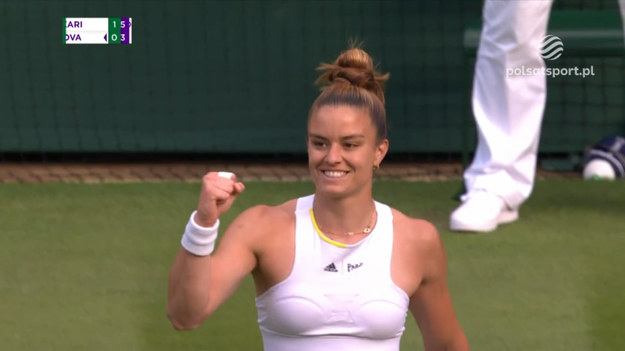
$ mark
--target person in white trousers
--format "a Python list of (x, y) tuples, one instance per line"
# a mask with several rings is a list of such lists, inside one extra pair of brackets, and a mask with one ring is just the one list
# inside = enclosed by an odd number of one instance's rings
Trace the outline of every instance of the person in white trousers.
[[(546, 101), (546, 75), (529, 75), (507, 76), (506, 68), (523, 67), (540, 69), (545, 67), (540, 48), (547, 29), (552, 4), (553, 0), (485, 0), (483, 10), (483, 22), (474, 75), (472, 94), (472, 108), (478, 131), (478, 143), (472, 163), (464, 172), (466, 192), (461, 198), (462, 204), (450, 214), (450, 229), (455, 231), (488, 232), (496, 229), (499, 225), (517, 220), (520, 206), (528, 199), (533, 189), (541, 125)], [(625, 0), (619, 0), (622, 15), (625, 19)]]

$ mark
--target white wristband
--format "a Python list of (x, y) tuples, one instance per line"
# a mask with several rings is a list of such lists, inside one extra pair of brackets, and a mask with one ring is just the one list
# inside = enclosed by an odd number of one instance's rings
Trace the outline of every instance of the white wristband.
[(218, 233), (219, 223), (220, 225), (219, 218), (217, 221), (212, 227), (204, 227), (200, 226), (194, 221), (194, 217), (197, 211), (194, 211), (191, 215), (184, 232), (181, 242), (182, 246), (189, 252), (198, 256), (205, 256), (209, 255), (213, 252)]

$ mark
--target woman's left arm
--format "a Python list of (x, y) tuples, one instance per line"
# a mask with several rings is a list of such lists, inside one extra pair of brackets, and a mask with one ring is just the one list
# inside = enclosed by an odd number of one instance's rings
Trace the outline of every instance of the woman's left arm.
[(410, 309), (420, 328), (425, 346), (426, 351), (466, 351), (470, 349), (467, 339), (458, 322), (454, 311), (447, 283), (447, 261), (444, 247), (437, 230), (432, 224), (420, 227), (420, 241), (421, 247), (419, 251), (424, 254), (423, 266), (423, 278), (417, 290), (410, 298)]

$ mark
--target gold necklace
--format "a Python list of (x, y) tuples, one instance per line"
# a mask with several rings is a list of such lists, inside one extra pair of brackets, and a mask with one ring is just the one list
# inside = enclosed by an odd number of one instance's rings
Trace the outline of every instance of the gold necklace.
[[(377, 211), (374, 207), (374, 209), (371, 216), (370, 223), (360, 232), (348, 232), (344, 234), (339, 234), (329, 231), (325, 230), (320, 227), (319, 228), (323, 233), (328, 234), (336, 235), (349, 236), (363, 234), (369, 234), (372, 230), (376, 223), (375, 224), (376, 219)], [(316, 222), (316, 220), (314, 215), (314, 211), (311, 207), (311, 214), (313, 218), (313, 221)]]

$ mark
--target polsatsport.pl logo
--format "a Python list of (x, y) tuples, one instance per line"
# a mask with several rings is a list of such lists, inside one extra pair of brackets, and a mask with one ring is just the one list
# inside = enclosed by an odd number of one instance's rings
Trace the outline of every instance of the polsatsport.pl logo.
[(550, 60), (554, 60), (559, 58), (562, 54), (564, 50), (564, 46), (562, 41), (559, 37), (552, 35), (546, 35), (543, 39), (541, 50), (541, 55), (543, 59)]
[[(579, 76), (583, 78), (590, 76), (595, 76), (594, 66), (586, 67), (531, 67), (522, 66), (511, 68), (510, 67), (506, 68), (506, 77), (517, 76), (525, 76), (544, 75), (553, 78), (560, 76)], [(559, 37), (552, 35), (548, 35), (543, 38), (543, 40), (540, 53), (544, 60), (552, 61), (561, 57), (564, 51), (564, 44)]]

